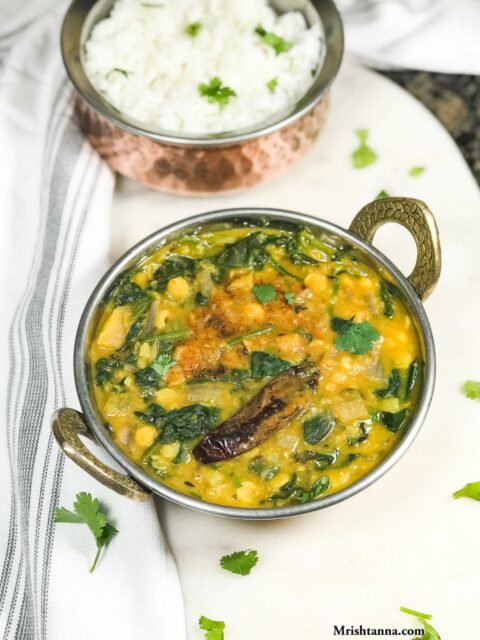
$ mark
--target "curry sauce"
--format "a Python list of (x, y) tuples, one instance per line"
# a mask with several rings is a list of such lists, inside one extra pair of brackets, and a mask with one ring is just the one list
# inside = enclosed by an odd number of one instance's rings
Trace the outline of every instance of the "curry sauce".
[(91, 372), (97, 406), (117, 445), (149, 474), (177, 491), (214, 503), (242, 507), (269, 507), (302, 503), (347, 487), (371, 471), (395, 445), (409, 421), (423, 369), (415, 324), (392, 284), (358, 258), (352, 250), (331, 245), (308, 229), (241, 226), (218, 230), (205, 228), (167, 244), (121, 276), (104, 308), (91, 349)]

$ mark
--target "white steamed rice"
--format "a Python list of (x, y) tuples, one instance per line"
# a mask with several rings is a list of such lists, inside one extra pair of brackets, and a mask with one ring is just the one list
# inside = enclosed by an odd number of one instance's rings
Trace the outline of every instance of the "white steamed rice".
[[(308, 27), (301, 12), (291, 12), (278, 16), (265, 0), (117, 0), (109, 16), (95, 26), (85, 47), (85, 70), (94, 87), (119, 111), (151, 128), (199, 134), (219, 133), (256, 125), (285, 110), (304, 95), (313, 82), (312, 76), (319, 66), (324, 54), (324, 42), (320, 24)], [(199, 94), (199, 84), (209, 83), (216, 76), (236, 93), (223, 108)], [(291, 49), (278, 55), (254, 30), (260, 26), (293, 44)], [(196, 37), (189, 36), (185, 28), (196, 22), (202, 24)], [(273, 92), (265, 85), (274, 79), (278, 82)]]

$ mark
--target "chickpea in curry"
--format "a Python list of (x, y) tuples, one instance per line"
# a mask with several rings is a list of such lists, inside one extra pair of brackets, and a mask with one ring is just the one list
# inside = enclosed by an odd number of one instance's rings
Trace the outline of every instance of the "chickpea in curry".
[(91, 374), (96, 405), (117, 446), (151, 476), (181, 493), (221, 505), (265, 508), (304, 503), (345, 488), (369, 473), (392, 450), (408, 423), (416, 401), (422, 366), (416, 326), (392, 283), (358, 258), (352, 249), (334, 246), (307, 227), (240, 226), (202, 229), (160, 247), (119, 278), (102, 311), (91, 348)]

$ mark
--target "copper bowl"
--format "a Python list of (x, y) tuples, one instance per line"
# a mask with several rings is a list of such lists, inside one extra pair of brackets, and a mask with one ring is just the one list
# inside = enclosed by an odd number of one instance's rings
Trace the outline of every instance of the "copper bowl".
[(246, 189), (283, 173), (307, 152), (317, 137), (324, 123), (328, 104), (328, 90), (338, 71), (343, 55), (343, 30), (340, 16), (332, 0), (271, 0), (272, 7), (280, 13), (295, 9), (303, 13), (309, 25), (319, 21), (323, 26), (325, 45), (324, 60), (308, 92), (297, 104), (267, 121), (254, 127), (227, 133), (201, 136), (182, 134), (164, 130), (146, 129), (144, 125), (120, 113), (93, 88), (83, 68), (84, 45), (93, 27), (110, 13), (114, 0), (73, 0), (64, 19), (61, 37), (62, 56), (69, 77), (77, 91), (76, 110), (80, 125), (91, 143), (112, 169), (146, 185), (163, 191), (185, 194), (203, 195)]

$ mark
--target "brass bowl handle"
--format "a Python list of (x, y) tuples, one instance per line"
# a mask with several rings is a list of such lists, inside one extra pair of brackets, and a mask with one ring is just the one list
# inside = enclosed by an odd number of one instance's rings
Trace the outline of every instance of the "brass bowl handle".
[(373, 201), (362, 208), (351, 223), (350, 230), (364, 240), (371, 243), (378, 228), (389, 222), (395, 222), (402, 225), (411, 233), (415, 240), (417, 248), (417, 257), (415, 266), (408, 279), (417, 293), (421, 300), (425, 300), (433, 290), (439, 278), (441, 269), (441, 253), (438, 228), (434, 216), (428, 207), (423, 201), (411, 198), (401, 197), (392, 197)]
[(83, 444), (79, 436), (84, 436), (95, 442), (95, 438), (88, 426), (82, 414), (75, 410), (67, 408), (61, 408), (55, 412), (52, 418), (52, 431), (57, 441), (65, 454), (84, 470), (107, 487), (122, 495), (135, 500), (144, 501), (150, 497), (150, 493), (145, 490), (131, 478), (112, 469), (95, 457)]

